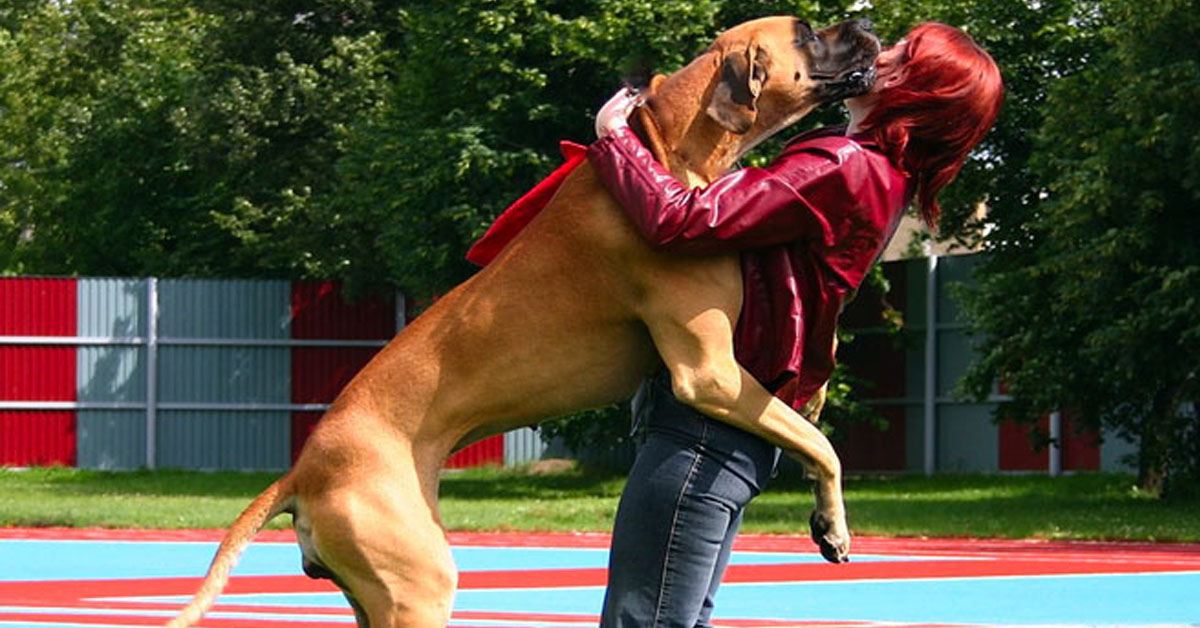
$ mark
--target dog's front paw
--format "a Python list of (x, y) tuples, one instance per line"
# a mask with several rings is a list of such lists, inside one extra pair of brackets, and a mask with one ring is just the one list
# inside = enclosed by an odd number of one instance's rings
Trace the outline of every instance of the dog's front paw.
[(824, 514), (814, 511), (810, 517), (810, 530), (813, 541), (818, 545), (821, 555), (828, 561), (832, 563), (849, 563), (850, 536), (844, 522), (838, 525)]

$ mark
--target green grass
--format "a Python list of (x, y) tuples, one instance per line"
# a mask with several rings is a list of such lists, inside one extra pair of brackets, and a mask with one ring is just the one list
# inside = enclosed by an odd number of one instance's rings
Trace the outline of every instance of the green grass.
[[(1200, 541), (1200, 501), (1155, 500), (1137, 493), (1132, 476), (1100, 474), (1085, 474), (1054, 478), (1036, 475), (1020, 476), (898, 476), (882, 478), (849, 478), (845, 484), (850, 529), (861, 535), (921, 537), (966, 537), (1168, 541)], [(812, 500), (798, 490), (766, 491), (748, 510), (746, 528), (762, 532), (794, 532), (806, 519)], [(799, 489), (797, 482), (788, 488)]]
[[(849, 478), (845, 486), (852, 530), (858, 535), (1200, 541), (1200, 501), (1159, 501), (1138, 495), (1129, 476), (1088, 474), (1051, 479), (1043, 476), (909, 476)], [(0, 471), (0, 526), (38, 526), (155, 528), (218, 528), (226, 526), (277, 474), (243, 473), (203, 473), (176, 471), (110, 473), (57, 468)], [(609, 531), (624, 479), (618, 475), (575, 471), (549, 475), (530, 475), (520, 470), (480, 469), (447, 473), (442, 482), (441, 511), (450, 530)], [(812, 501), (807, 482), (784, 477), (751, 504), (744, 528), (747, 532), (804, 533)], [(280, 516), (271, 527), (288, 527), (290, 519)]]
[[(217, 528), (227, 526), (253, 497), (276, 478), (279, 474), (237, 473), (202, 473), (175, 471), (112, 473), (59, 468), (38, 468), (26, 470), (7, 470), (0, 472), (0, 526), (50, 526), (166, 529), (171, 528)], [(272, 527), (286, 527), (288, 523), (286, 516), (275, 520)]]

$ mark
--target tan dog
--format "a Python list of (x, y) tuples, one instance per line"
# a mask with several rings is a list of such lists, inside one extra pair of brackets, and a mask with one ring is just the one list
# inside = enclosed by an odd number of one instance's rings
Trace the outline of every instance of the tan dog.
[[(735, 362), (731, 341), (743, 294), (738, 256), (674, 257), (654, 250), (642, 241), (586, 163), (572, 172), (550, 203), (489, 266), (439, 300), (392, 340), (346, 387), (317, 426), (293, 469), (258, 496), (231, 526), (197, 595), (170, 626), (190, 626), (214, 603), (241, 551), (266, 521), (283, 512), (292, 512), (307, 574), (334, 579), (354, 606), (360, 627), (443, 627), (449, 619), (457, 575), (437, 509), (439, 471), (452, 451), (472, 441), (544, 419), (629, 398), (642, 378), (664, 363), (670, 371), (677, 397), (708, 415), (760, 435), (797, 457), (817, 479), (814, 537), (832, 560), (844, 560), (849, 544), (842, 503), (840, 462), (820, 431), (764, 389)], [(712, 181), (759, 141), (793, 123), (818, 104), (864, 91), (880, 45), (861, 23), (849, 22), (817, 32), (790, 16), (751, 21), (722, 33), (707, 52), (674, 74), (652, 79), (646, 104), (635, 116), (635, 126), (658, 156), (681, 179), (698, 184)]]

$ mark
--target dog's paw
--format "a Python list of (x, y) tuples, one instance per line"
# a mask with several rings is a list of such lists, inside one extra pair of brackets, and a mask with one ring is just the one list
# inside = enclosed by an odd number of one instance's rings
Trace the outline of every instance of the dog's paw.
[(850, 537), (844, 526), (835, 526), (833, 521), (821, 513), (814, 511), (810, 517), (810, 530), (813, 541), (818, 545), (821, 555), (828, 561), (832, 563), (849, 563), (849, 555)]

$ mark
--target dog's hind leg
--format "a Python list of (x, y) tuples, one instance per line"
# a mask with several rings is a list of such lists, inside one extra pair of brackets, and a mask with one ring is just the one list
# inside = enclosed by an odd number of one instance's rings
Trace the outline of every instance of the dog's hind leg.
[(374, 628), (443, 628), (449, 620), (457, 576), (446, 537), (436, 514), (436, 505), (421, 488), (411, 461), (394, 460), (385, 462), (377, 460), (366, 464), (372, 468), (356, 470), (354, 482), (331, 487), (321, 493), (320, 498), (302, 504), (311, 527), (311, 539), (317, 554), (350, 599), (355, 601), (359, 625)]
[[(303, 560), (302, 567), (305, 574), (314, 579), (327, 579), (333, 581), (339, 588), (354, 612), (357, 628), (369, 628), (370, 624), (365, 610), (340, 579), (317, 559), (309, 554), (305, 554)], [(301, 539), (301, 546), (305, 548), (305, 537), (298, 535)], [(310, 552), (313, 550), (301, 550)]]
[(339, 584), (344, 596), (354, 613), (357, 628), (370, 628), (371, 625), (366, 611), (358, 601), (349, 591)]

